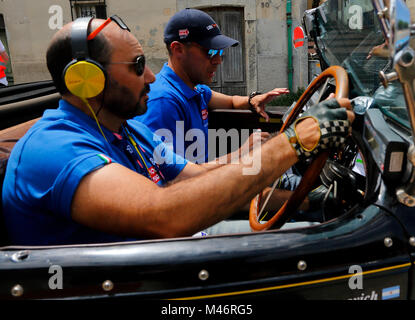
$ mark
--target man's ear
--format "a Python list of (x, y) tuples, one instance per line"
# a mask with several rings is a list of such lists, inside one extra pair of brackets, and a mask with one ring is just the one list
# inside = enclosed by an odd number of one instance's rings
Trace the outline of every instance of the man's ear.
[(170, 45), (170, 49), (172, 53), (172, 54), (176, 55), (180, 55), (184, 53), (185, 48), (185, 44), (182, 43), (178, 41), (173, 41)]

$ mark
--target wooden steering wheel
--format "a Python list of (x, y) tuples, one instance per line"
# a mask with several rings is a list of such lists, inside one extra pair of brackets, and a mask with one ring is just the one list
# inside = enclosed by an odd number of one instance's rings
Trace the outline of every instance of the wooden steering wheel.
[[(253, 231), (263, 231), (271, 228), (278, 229), (295, 213), (298, 207), (312, 189), (324, 166), (329, 155), (329, 151), (324, 151), (317, 156), (311, 163), (306, 170), (297, 188), (290, 197), (275, 214), (271, 219), (263, 223), (259, 222), (259, 217), (261, 201), (263, 196), (263, 192), (259, 193), (251, 202), (250, 206), (249, 217), (250, 226)], [(280, 134), (297, 119), (303, 108), (316, 91), (331, 78), (335, 78), (336, 86), (335, 98), (348, 98), (349, 90), (349, 85), (347, 72), (341, 67), (337, 66), (332, 66), (324, 71), (316, 78), (312, 82), (307, 89), (299, 99), (280, 130)]]

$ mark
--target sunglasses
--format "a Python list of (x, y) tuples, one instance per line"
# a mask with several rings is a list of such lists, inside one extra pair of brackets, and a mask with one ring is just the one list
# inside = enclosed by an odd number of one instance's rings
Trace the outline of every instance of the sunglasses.
[(108, 19), (96, 29), (88, 35), (87, 40), (91, 40), (95, 38), (111, 21), (114, 21), (121, 29), (126, 30), (130, 32), (130, 30), (120, 17), (117, 16), (117, 15), (113, 15)]
[(218, 56), (222, 56), (224, 52), (224, 50), (209, 49), (207, 52), (208, 57), (211, 59), (218, 54), (220, 55)]
[(207, 49), (202, 46), (199, 44), (195, 42), (189, 42), (184, 44), (189, 45), (193, 45), (199, 47), (202, 51), (206, 52), (207, 55), (209, 59), (211, 59), (218, 54), (221, 56), (223, 55), (224, 51), (223, 49), (219, 50), (215, 49)]
[(144, 72), (145, 68), (145, 56), (143, 55), (139, 55), (141, 56), (138, 56), (135, 62), (110, 62), (107, 64), (126, 64), (135, 65), (135, 71), (137, 75), (138, 76), (142, 76)]

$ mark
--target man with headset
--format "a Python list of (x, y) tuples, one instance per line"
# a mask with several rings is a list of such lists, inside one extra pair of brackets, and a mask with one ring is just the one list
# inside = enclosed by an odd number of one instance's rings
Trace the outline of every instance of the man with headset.
[[(145, 112), (149, 84), (154, 81), (154, 75), (145, 64), (144, 52), (138, 41), (117, 16), (106, 20), (82, 18), (65, 26), (55, 34), (47, 51), (47, 64), (53, 79), (62, 96), (58, 110), (47, 110), (42, 117), (15, 146), (9, 160), (3, 188), (3, 209), (10, 240), (13, 244), (30, 245), (50, 245), (122, 241), (132, 239), (177, 237), (192, 235), (227, 218), (244, 205), (260, 191), (268, 186), (300, 158), (305, 159), (325, 148), (333, 147), (346, 138), (354, 113), (338, 106), (351, 107), (347, 99), (328, 101), (315, 106), (300, 120), (285, 131), (252, 151), (252, 159), (260, 159), (261, 171), (256, 175), (244, 175), (243, 171), (249, 165), (242, 161), (238, 164), (224, 165), (210, 170), (189, 162), (174, 154), (143, 124), (128, 119)], [(334, 120), (343, 124), (342, 132), (334, 131), (324, 136), (319, 129), (322, 124), (332, 125)], [(164, 158), (164, 162), (157, 162), (157, 156)]]

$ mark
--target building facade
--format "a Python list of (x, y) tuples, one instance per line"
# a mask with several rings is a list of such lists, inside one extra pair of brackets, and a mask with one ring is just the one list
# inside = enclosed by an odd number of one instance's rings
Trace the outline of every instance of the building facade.
[[(0, 38), (8, 50), (10, 59), (7, 70), (10, 83), (23, 83), (50, 79), (45, 62), (46, 49), (53, 34), (65, 24), (80, 16), (93, 16), (105, 19), (115, 13), (126, 22), (143, 47), (150, 67), (156, 74), (167, 60), (167, 53), (163, 40), (163, 31), (167, 22), (174, 13), (185, 8), (195, 8), (204, 10), (214, 17), (224, 33), (239, 40), (240, 46), (228, 49), (225, 53), (224, 60), (215, 77), (212, 87), (216, 90), (229, 94), (244, 94), (256, 90), (269, 90), (275, 87), (291, 87), (294, 92), (301, 87), (306, 87), (309, 81), (307, 49), (307, 45), (296, 50), (289, 39), (293, 28), (300, 25), (303, 13), (307, 9), (317, 4), (317, 0), (136, 0), (0, 0)], [(407, 0), (408, 6), (415, 12), (415, 0)]]
[[(302, 14), (307, 8), (307, 1), (293, 1), (288, 9), (287, 1), (277, 0), (140, 0), (139, 2), (131, 0), (38, 0), (1, 0), (0, 5), (0, 13), (4, 23), (4, 28), (0, 30), (0, 36), (8, 49), (11, 58), (9, 70), (12, 84), (50, 79), (45, 62), (46, 49), (53, 34), (63, 25), (78, 17), (91, 15), (103, 18), (116, 14), (123, 19), (143, 46), (149, 65), (156, 74), (167, 60), (167, 53), (163, 40), (163, 31), (167, 22), (174, 13), (185, 8), (195, 8), (204, 10), (215, 18), (224, 33), (240, 40), (241, 46), (228, 49), (221, 68), (218, 72), (212, 85), (215, 89), (230, 94), (243, 94), (255, 90), (267, 90), (277, 87), (289, 87), (289, 73), (292, 72), (292, 87), (294, 91), (299, 87), (305, 87), (308, 82), (307, 48), (292, 49), (288, 41), (289, 20), (286, 13), (291, 11), (292, 28), (300, 25)], [(288, 50), (292, 50), (292, 70), (288, 70)]]

